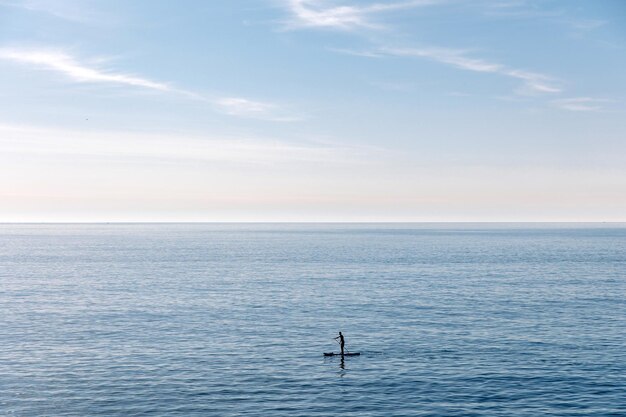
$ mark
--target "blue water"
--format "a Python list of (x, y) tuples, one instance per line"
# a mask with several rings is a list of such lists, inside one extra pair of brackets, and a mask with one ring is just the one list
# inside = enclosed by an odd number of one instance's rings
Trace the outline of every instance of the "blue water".
[[(626, 416), (626, 225), (353, 224), (299, 225), (256, 224), (228, 225), (194, 224), (99, 224), (95, 225), (0, 225), (0, 415), (17, 416), (173, 416)], [(324, 359), (322, 352), (339, 350), (333, 338), (342, 329), (349, 350), (362, 352), (360, 357)]]

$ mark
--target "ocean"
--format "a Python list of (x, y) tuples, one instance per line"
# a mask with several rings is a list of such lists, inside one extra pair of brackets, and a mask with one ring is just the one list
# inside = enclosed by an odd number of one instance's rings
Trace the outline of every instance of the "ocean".
[[(626, 416), (626, 224), (561, 224), (0, 224), (0, 416)], [(340, 350), (334, 339), (340, 330), (345, 336), (347, 349), (362, 356), (324, 358), (322, 353)]]

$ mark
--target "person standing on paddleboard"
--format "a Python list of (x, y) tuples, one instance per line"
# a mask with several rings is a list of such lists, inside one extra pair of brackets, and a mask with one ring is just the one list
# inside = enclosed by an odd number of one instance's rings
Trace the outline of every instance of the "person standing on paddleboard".
[(339, 336), (335, 338), (334, 339), (339, 341), (341, 349), (341, 355), (344, 355), (344, 351), (345, 341), (341, 331), (339, 332)]

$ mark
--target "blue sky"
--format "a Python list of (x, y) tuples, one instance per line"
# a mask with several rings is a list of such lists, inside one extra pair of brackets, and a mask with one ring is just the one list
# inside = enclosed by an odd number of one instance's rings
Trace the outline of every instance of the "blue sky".
[(626, 2), (619, 0), (475, 0), (401, 0), (384, 2), (327, 0), (185, 1), (0, 0), (0, 221), (626, 221)]

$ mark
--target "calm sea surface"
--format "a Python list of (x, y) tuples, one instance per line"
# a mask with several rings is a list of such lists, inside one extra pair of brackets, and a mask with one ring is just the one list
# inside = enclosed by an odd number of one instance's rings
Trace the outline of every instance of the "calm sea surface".
[[(0, 416), (158, 416), (626, 416), (626, 225), (430, 224), (239, 224), (95, 224), (91, 225), (0, 225)], [(322, 353), (339, 349), (332, 339), (340, 329), (345, 334), (347, 349), (361, 352), (361, 357), (323, 358)]]

